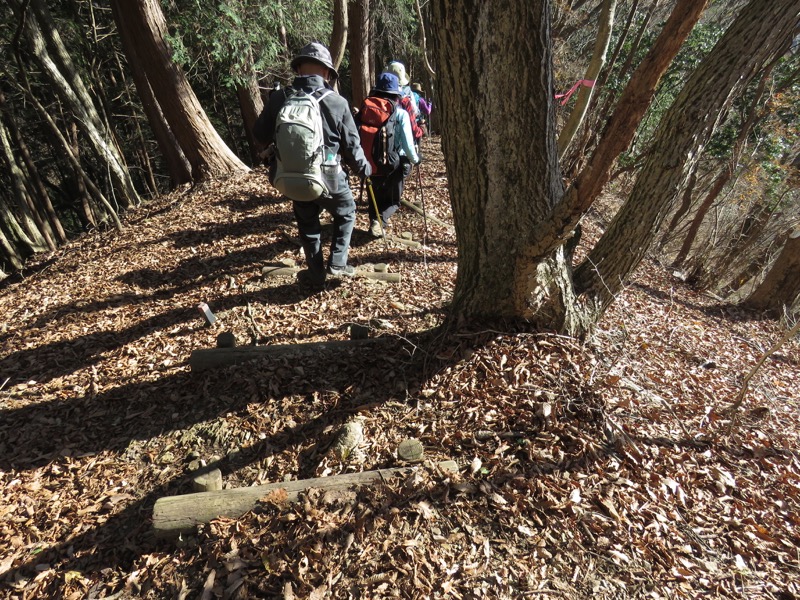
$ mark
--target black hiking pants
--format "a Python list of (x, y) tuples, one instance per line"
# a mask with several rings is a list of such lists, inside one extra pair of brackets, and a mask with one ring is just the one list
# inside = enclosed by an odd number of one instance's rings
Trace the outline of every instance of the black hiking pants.
[[(394, 172), (386, 176), (372, 176), (371, 179), (379, 212), (384, 225), (387, 225), (389, 220), (394, 214), (400, 206), (404, 185), (405, 178), (411, 173), (412, 167), (411, 163), (405, 157), (401, 157), (401, 164)], [(370, 220), (377, 220), (378, 216), (375, 213), (375, 208), (370, 200), (368, 204)]]

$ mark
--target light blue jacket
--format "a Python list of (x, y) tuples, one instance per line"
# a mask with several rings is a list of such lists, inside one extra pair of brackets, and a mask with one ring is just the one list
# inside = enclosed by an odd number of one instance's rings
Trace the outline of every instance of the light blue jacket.
[(418, 164), (420, 160), (414, 144), (410, 118), (411, 118), (406, 110), (398, 106), (396, 109), (397, 113), (396, 126), (394, 138), (395, 142), (395, 148), (401, 156), (406, 156), (412, 164)]

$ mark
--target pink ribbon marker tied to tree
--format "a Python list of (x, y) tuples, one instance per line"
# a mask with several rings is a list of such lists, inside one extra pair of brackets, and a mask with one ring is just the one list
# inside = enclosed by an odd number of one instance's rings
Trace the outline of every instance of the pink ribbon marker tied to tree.
[(594, 87), (595, 83), (595, 80), (581, 79), (576, 82), (566, 93), (562, 94), (556, 94), (554, 99), (562, 99), (561, 104), (562, 106), (566, 104), (577, 89), (582, 85), (588, 87)]

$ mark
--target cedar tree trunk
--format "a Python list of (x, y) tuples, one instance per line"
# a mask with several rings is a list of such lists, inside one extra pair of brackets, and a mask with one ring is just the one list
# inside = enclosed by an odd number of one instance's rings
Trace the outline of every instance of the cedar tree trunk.
[(145, 73), (163, 114), (191, 167), (194, 181), (248, 170), (223, 141), (214, 128), (190, 86), (184, 74), (171, 58), (171, 50), (166, 40), (167, 27), (163, 12), (157, 0), (113, 0), (114, 14), (117, 26), (129, 28), (136, 55), (128, 60), (138, 60)]
[(369, 0), (349, 0), (349, 21), (351, 28), (349, 39), (351, 75), (352, 99), (353, 106), (359, 107), (370, 91), (372, 78), (370, 70), (370, 18)]

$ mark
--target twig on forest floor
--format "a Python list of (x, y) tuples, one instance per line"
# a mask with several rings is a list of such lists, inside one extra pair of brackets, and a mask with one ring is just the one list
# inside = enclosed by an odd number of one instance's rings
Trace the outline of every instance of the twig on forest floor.
[(784, 343), (790, 339), (800, 331), (800, 321), (799, 321), (789, 330), (765, 352), (759, 360), (745, 377), (740, 390), (735, 401), (726, 411), (731, 414), (731, 419), (725, 434), (727, 437), (731, 434), (738, 419), (737, 413), (743, 402), (750, 382), (768, 358), (778, 350)]
[(605, 421), (609, 424), (620, 433), (621, 433), (626, 443), (632, 447), (637, 453), (641, 457), (646, 456), (636, 444), (627, 432), (608, 415), (606, 413), (605, 417)]
[(650, 399), (659, 401), (668, 411), (678, 423), (687, 439), (692, 439), (692, 436), (682, 421), (675, 412), (666, 399), (655, 393), (639, 385), (631, 380), (623, 377), (619, 382), (621, 387), (628, 389), (637, 393), (640, 395)]

